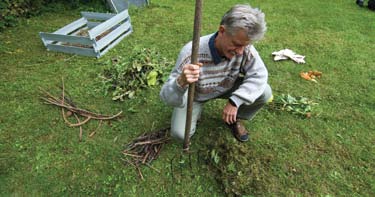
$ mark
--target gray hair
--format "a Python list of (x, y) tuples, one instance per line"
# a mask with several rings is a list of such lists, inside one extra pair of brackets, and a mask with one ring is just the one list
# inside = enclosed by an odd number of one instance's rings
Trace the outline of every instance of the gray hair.
[(220, 25), (224, 25), (230, 34), (233, 36), (238, 29), (242, 29), (246, 31), (249, 39), (252, 41), (257, 41), (262, 39), (267, 29), (265, 19), (265, 15), (262, 11), (257, 8), (253, 8), (249, 5), (243, 5), (239, 4), (232, 7), (229, 11), (225, 13), (221, 21)]

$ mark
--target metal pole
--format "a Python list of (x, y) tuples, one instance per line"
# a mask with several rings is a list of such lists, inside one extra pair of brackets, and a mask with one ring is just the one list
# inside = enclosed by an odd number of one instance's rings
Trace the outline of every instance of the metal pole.
[[(202, 10), (202, 0), (196, 0), (195, 7), (194, 29), (193, 35), (192, 48), (191, 63), (193, 64), (197, 64), (198, 62), (199, 41), (200, 39), (201, 20)], [(189, 150), (190, 140), (190, 132), (191, 128), (193, 104), (195, 89), (195, 83), (191, 83), (193, 84), (189, 84), (188, 93), (187, 113), (186, 116), (185, 132), (183, 148), (184, 152)]]

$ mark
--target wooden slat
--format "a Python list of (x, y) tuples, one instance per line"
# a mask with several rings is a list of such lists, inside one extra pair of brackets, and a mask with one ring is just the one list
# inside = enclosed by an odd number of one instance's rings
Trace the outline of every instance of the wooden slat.
[(45, 46), (47, 46), (47, 44), (51, 43), (51, 42), (44, 39), (43, 38), (40, 34), (43, 32), (39, 32), (39, 34), (44, 45)]
[(49, 41), (55, 41), (71, 43), (78, 44), (87, 45), (92, 46), (94, 42), (87, 37), (75, 36), (68, 35), (54, 34), (41, 32), (40, 35), (44, 40)]
[(108, 46), (109, 47), (104, 48), (104, 50), (100, 52), (100, 55), (96, 58), (98, 58), (103, 55), (107, 52), (108, 52), (108, 50), (112, 48), (116, 45), (123, 39), (131, 33), (132, 33), (132, 29), (129, 29), (131, 30), (127, 32), (118, 38)]
[(100, 24), (102, 23), (98, 22), (93, 22), (89, 21), (87, 22), (87, 26), (90, 30), (91, 29), (95, 27)]
[(64, 34), (66, 35), (80, 28), (85, 25), (86, 25), (87, 21), (86, 19), (82, 17), (82, 18), (79, 19), (61, 28), (54, 32), (52, 33), (57, 34)]
[(115, 14), (110, 13), (106, 13), (90, 12), (81, 12), (81, 15), (88, 20), (107, 20), (115, 16), (117, 15)]
[(129, 7), (133, 5), (134, 6), (135, 6), (139, 7), (144, 6), (149, 4), (147, 0), (128, 0), (128, 5)]
[(128, 10), (125, 10), (120, 13), (109, 19), (99, 25), (88, 31), (89, 35), (90, 38), (93, 39), (97, 36), (99, 35), (118, 24), (126, 19), (130, 21), (130, 16), (129, 18)]
[(97, 52), (96, 54), (93, 48), (83, 48), (71, 46), (67, 46), (51, 44), (49, 44), (46, 46), (48, 50), (60, 52), (62, 52), (76, 54), (93, 57), (98, 57), (99, 55)]
[(107, 4), (109, 4), (112, 11), (116, 13), (118, 13), (124, 10), (128, 9), (128, 0), (124, 1), (126, 0), (107, 0)]
[(88, 37), (88, 27), (86, 26), (84, 27), (83, 27), (79, 29), (78, 29), (75, 31), (69, 34), (69, 35), (73, 36)]
[(123, 34), (128, 31), (131, 31), (131, 26), (130, 21), (128, 21), (123, 24), (122, 24), (105, 36), (98, 41), (97, 42), (96, 48), (99, 50), (101, 50), (114, 40), (120, 36), (122, 34)]

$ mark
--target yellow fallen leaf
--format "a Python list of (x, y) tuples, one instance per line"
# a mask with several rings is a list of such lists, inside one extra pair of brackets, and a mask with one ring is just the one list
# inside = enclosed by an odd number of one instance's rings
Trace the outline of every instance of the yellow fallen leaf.
[(310, 71), (306, 72), (300, 72), (300, 77), (306, 80), (315, 82), (316, 83), (317, 83), (316, 78), (320, 78), (322, 76), (322, 72), (316, 71)]
[(300, 75), (300, 77), (306, 80), (311, 80), (311, 78), (308, 73), (304, 72), (301, 72)]

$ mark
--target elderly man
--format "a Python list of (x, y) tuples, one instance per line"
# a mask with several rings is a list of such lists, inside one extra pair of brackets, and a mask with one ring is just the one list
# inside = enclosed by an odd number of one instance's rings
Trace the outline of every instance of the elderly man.
[(193, 107), (190, 137), (195, 133), (197, 121), (201, 114), (203, 106), (208, 100), (219, 98), (228, 100), (222, 111), (222, 119), (228, 126), (238, 141), (243, 142), (248, 140), (249, 136), (248, 132), (244, 126), (243, 121), (252, 119), (256, 113), (272, 97), (272, 92), (270, 87), (267, 82), (268, 78), (268, 72), (260, 56), (252, 44), (257, 41), (262, 39), (266, 31), (265, 15), (259, 9), (253, 8), (248, 5), (235, 5), (223, 16), (217, 32), (200, 38), (200, 42), (198, 58), (198, 65), (189, 64), (191, 61), (192, 41), (185, 45), (181, 50), (175, 66), (170, 75), (168, 80), (163, 86), (160, 93), (161, 99), (167, 104), (174, 107), (171, 123), (171, 135), (179, 139), (184, 139), (187, 101), (187, 90), (190, 83), (196, 82), (196, 88)]

